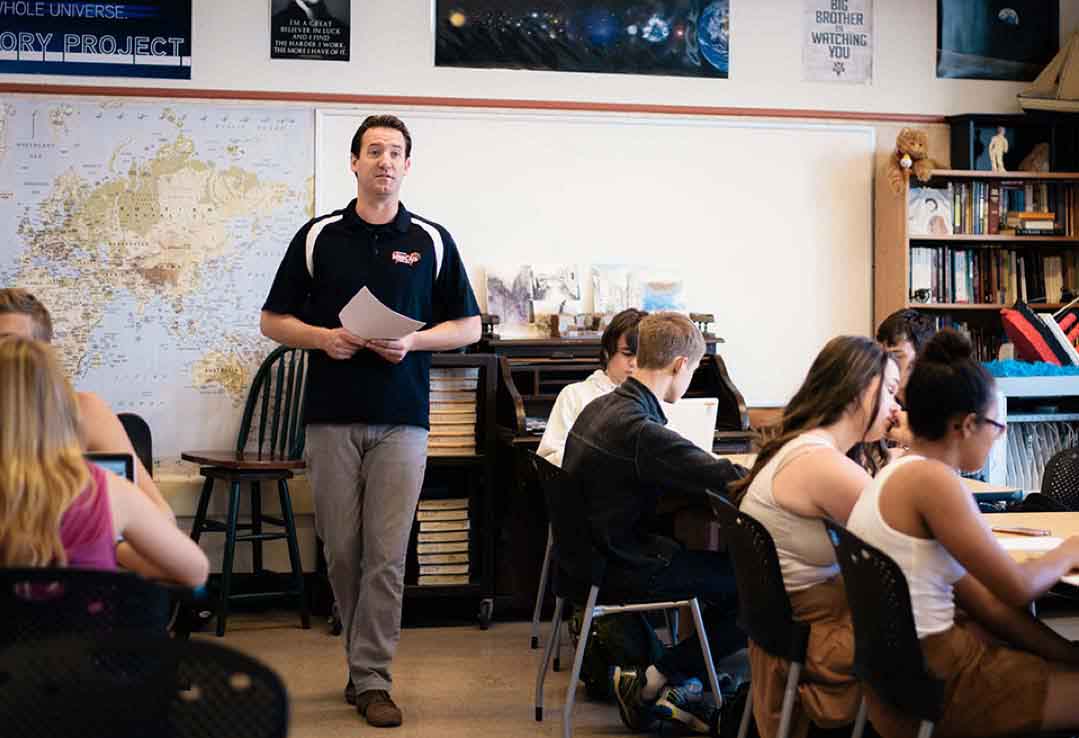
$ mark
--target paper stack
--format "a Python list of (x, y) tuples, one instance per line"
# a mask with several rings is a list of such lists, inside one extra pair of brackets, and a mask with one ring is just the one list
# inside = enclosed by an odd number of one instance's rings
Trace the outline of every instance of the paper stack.
[(466, 367), (462, 368), (431, 368), (430, 416), (430, 433), (428, 443), (428, 455), (433, 456), (473, 456), (476, 452), (477, 391), (479, 379), (479, 367)]
[(422, 586), (457, 585), (469, 583), (469, 498), (454, 498), (450, 499), (420, 499), (416, 515), (420, 530), (417, 536), (417, 556), (419, 564), (418, 584)]

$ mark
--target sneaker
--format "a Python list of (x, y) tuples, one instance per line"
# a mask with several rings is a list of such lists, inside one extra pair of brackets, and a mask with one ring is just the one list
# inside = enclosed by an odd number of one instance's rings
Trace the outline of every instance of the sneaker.
[(402, 725), (403, 717), (401, 711), (395, 704), (386, 690), (367, 690), (357, 695), (356, 700), (357, 711), (364, 716), (369, 724), (374, 727), (394, 727)]
[(668, 686), (663, 689), (652, 709), (653, 714), (661, 720), (677, 722), (692, 732), (709, 733), (715, 710), (712, 706), (703, 703), (703, 685), (698, 678), (691, 678), (678, 686)]
[(632, 731), (643, 731), (651, 728), (655, 721), (651, 713), (651, 704), (647, 704), (642, 700), (641, 691), (645, 683), (644, 674), (636, 669), (624, 669), (619, 666), (614, 666), (611, 671), (612, 690), (617, 700), (621, 717), (625, 725)]

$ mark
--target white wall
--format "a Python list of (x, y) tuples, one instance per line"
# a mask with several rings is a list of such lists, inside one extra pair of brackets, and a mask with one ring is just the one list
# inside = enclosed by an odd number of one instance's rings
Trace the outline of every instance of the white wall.
[[(194, 0), (193, 73), (190, 81), (63, 77), (32, 75), (0, 75), (0, 82), (179, 87), (202, 89), (321, 92), (354, 94), (624, 102), (656, 104), (818, 109), (939, 115), (970, 112), (1016, 112), (1015, 96), (1023, 84), (987, 81), (939, 80), (935, 78), (936, 0), (876, 0), (877, 53), (873, 86), (801, 82), (801, 0), (731, 0), (732, 45), (731, 80), (715, 80), (644, 76), (434, 68), (433, 63), (433, 0), (353, 0), (351, 63), (269, 60), (269, 0)], [(1061, 0), (1061, 26), (1064, 37), (1079, 23), (1079, 0)]]

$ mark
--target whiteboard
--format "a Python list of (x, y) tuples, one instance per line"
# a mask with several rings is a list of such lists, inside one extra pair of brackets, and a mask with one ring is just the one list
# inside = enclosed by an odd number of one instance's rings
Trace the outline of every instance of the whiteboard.
[(413, 136), (412, 167), (402, 187), (402, 201), (412, 211), (444, 224), (457, 242), (481, 306), (485, 304), (485, 266), (519, 264), (579, 264), (586, 310), (591, 309), (590, 264), (647, 264), (684, 276), (688, 309), (717, 315), (713, 331), (727, 341), (719, 347), (734, 381), (751, 406), (783, 405), (793, 395), (817, 351), (834, 335), (872, 333), (872, 215), (875, 132), (872, 127), (710, 117), (555, 111), (399, 107), (374, 109), (321, 109), (316, 112), (315, 200), (318, 214), (342, 208), (357, 194), (349, 164), (350, 139), (366, 114), (393, 113), (405, 120)]

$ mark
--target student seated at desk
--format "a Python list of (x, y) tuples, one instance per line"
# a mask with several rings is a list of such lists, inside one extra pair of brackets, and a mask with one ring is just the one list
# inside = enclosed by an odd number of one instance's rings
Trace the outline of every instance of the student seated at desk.
[[(791, 725), (791, 738), (805, 738), (811, 720), (823, 729), (853, 723), (862, 695), (853, 671), (854, 643), (845, 591), (832, 548), (820, 519), (825, 516), (845, 523), (863, 488), (872, 480), (866, 470), (845, 454), (855, 445), (879, 440), (899, 409), (894, 397), (899, 383), (899, 367), (879, 343), (865, 337), (843, 336), (831, 340), (817, 355), (803, 383), (786, 407), (773, 438), (762, 447), (749, 477), (732, 485), (732, 496), (740, 502), (740, 509), (763, 524), (774, 540), (785, 585), (795, 618), (810, 624), (808, 651)], [(749, 642), (755, 718), (761, 735), (777, 734), (789, 664)]]
[[(659, 313), (646, 316), (638, 326), (637, 370), (615, 390), (590, 402), (581, 412), (568, 435), (563, 465), (567, 477), (565, 495), (581, 501), (572, 521), (552, 521), (556, 529), (573, 530), (583, 517), (589, 540), (560, 542), (559, 565), (577, 585), (601, 583), (601, 591), (636, 598), (665, 600), (698, 597), (706, 604), (704, 614), (708, 639), (717, 660), (745, 646), (745, 637), (735, 624), (737, 601), (732, 570), (726, 555), (705, 551), (687, 551), (672, 540), (649, 533), (661, 495), (670, 490), (703, 497), (705, 488), (724, 493), (727, 484), (740, 478), (746, 470), (714, 457), (666, 427), (660, 401), (674, 402), (683, 395), (706, 350), (701, 332), (682, 314)], [(670, 648), (661, 661), (643, 671), (615, 669), (614, 688), (624, 722), (633, 730), (649, 725), (654, 715), (680, 716), (696, 728), (703, 724), (679, 701), (689, 693), (663, 689), (678, 676), (708, 681), (697, 635)]]
[[(98, 395), (88, 392), (78, 392), (78, 433), (86, 452), (129, 453), (134, 459), (136, 485), (163, 514), (175, 525), (175, 515), (161, 494), (136, 453), (118, 417)], [(15, 335), (51, 343), (53, 338), (53, 324), (47, 308), (28, 291), (17, 288), (2, 288), (0, 292), (0, 336)], [(125, 568), (155, 578), (161, 575), (136, 557), (128, 544), (121, 543), (117, 548), (118, 561)]]
[(208, 575), (208, 560), (199, 547), (154, 507), (145, 494), (130, 483), (86, 461), (78, 435), (78, 403), (49, 345), (21, 337), (0, 337), (0, 551), (0, 567), (38, 567), (63, 566), (112, 570), (117, 568), (115, 538), (122, 535), (135, 553), (170, 581), (193, 587), (203, 585)]
[(638, 325), (647, 312), (631, 308), (620, 312), (614, 316), (602, 335), (600, 361), (602, 366), (586, 379), (566, 386), (559, 392), (547, 422), (537, 453), (552, 464), (561, 467), (568, 434), (582, 409), (595, 398), (611, 392), (633, 373), (636, 366), (637, 338)]
[[(1026, 608), (1079, 563), (1079, 537), (1073, 537), (1039, 559), (1017, 563), (996, 541), (957, 472), (981, 468), (995, 439), (1006, 430), (995, 399), (994, 380), (974, 358), (971, 343), (957, 332), (945, 329), (932, 338), (920, 353), (907, 382), (907, 409), (913, 440), (909, 453), (888, 465), (863, 492), (846, 525), (857, 536), (891, 556), (904, 572), (910, 590), (915, 624), (929, 672), (945, 682), (943, 719), (935, 725), (934, 736), (990, 736), (1079, 728), (1079, 648), (1033, 617)], [(867, 689), (870, 721), (884, 738), (914, 735), (917, 722), (877, 700)], [(956, 618), (957, 603), (968, 617)]]
[[(890, 314), (877, 328), (876, 338), (893, 357), (899, 368), (899, 388), (896, 394), (899, 404), (905, 408), (905, 390), (917, 355), (936, 332), (936, 326), (932, 319), (912, 309), (903, 309)], [(887, 438), (901, 448), (909, 445), (912, 440), (907, 422), (906, 411), (898, 413), (895, 424), (888, 429)]]

